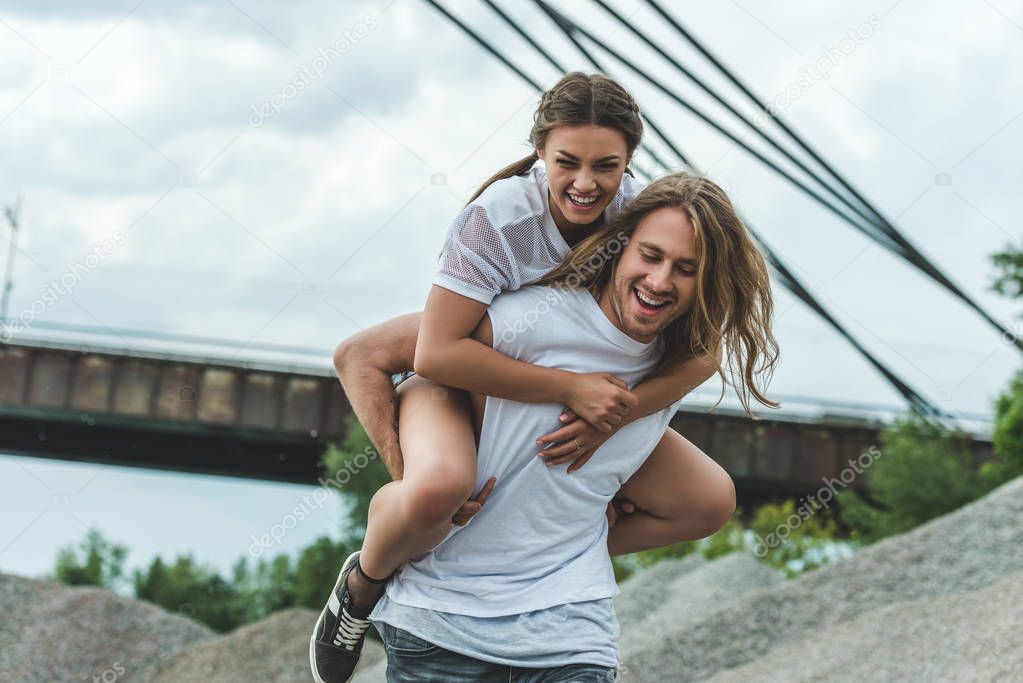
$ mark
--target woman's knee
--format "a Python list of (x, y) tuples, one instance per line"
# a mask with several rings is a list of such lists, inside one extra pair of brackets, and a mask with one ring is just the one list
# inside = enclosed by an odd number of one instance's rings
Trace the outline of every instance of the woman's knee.
[(659, 511), (662, 518), (678, 529), (679, 540), (693, 540), (711, 535), (721, 529), (732, 517), (736, 508), (736, 493), (734, 483), (726, 471), (722, 469), (716, 469), (703, 476), (699, 486), (688, 486), (686, 491), (675, 493), (670, 503), (662, 506)]
[(476, 475), (476, 448), (469, 408), (460, 390), (443, 387), (417, 374), (403, 383), (397, 388), (400, 444), (404, 455), (404, 475), (402, 496), (406, 503), (409, 523), (420, 529), (431, 528), (449, 519), (472, 494)]
[(691, 505), (689, 510), (693, 517), (686, 523), (691, 527), (695, 523), (703, 537), (711, 535), (721, 529), (733, 516), (736, 508), (736, 492), (734, 482), (727, 472), (722, 469), (711, 476), (702, 488), (703, 493), (700, 497), (695, 508)]
[(411, 523), (417, 527), (430, 528), (449, 521), (453, 515), (467, 499), (471, 497), (475, 483), (475, 471), (461, 472), (460, 468), (446, 467), (411, 478), (405, 478), (403, 494), (407, 503)]
[(734, 482), (731, 477), (726, 471), (722, 470), (713, 489), (714, 494), (708, 506), (707, 514), (709, 523), (716, 525), (715, 530), (725, 525), (735, 513), (737, 496)]

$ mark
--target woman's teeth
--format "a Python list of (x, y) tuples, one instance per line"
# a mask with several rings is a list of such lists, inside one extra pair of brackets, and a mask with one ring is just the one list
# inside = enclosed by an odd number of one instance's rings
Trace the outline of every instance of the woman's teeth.
[(589, 197), (584, 197), (567, 193), (567, 195), (571, 201), (573, 203), (582, 207), (587, 207), (591, 205), (597, 201), (597, 196)]

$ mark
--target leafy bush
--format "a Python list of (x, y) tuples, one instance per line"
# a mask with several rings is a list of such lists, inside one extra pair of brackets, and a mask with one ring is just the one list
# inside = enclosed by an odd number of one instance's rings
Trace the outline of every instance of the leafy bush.
[(881, 454), (865, 474), (869, 500), (853, 490), (839, 491), (836, 495), (840, 510), (839, 517), (852, 531), (854, 539), (869, 543), (885, 537), (907, 531), (922, 523), (956, 509), (989, 491), (992, 485), (983, 478), (974, 464), (970, 437), (961, 431), (949, 430), (915, 412), (897, 420), (883, 431), (881, 437)]
[(750, 528), (756, 540), (753, 551), (757, 556), (784, 571), (790, 577), (825, 564), (829, 558), (823, 550), (836, 539), (838, 528), (828, 509), (822, 512), (817, 508), (804, 503), (798, 507), (793, 499), (763, 505), (756, 510)]

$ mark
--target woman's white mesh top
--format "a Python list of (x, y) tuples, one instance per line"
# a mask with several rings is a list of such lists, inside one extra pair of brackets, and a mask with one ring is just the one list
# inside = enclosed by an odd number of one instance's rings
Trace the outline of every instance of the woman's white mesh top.
[[(433, 284), (489, 305), (493, 298), (502, 291), (513, 290), (535, 282), (563, 261), (570, 249), (554, 222), (548, 207), (548, 184), (544, 162), (538, 159), (526, 175), (499, 180), (491, 185), (455, 218), (449, 230), (440, 258), (440, 268), (434, 279)], [(615, 196), (605, 211), (605, 221), (615, 217), (642, 189), (642, 183), (626, 173)]]

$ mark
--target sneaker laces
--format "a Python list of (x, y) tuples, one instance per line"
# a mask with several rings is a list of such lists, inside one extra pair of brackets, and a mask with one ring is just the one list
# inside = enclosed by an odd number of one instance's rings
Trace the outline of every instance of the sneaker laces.
[(346, 609), (342, 608), (337, 624), (336, 630), (333, 641), (334, 646), (343, 647), (349, 651), (353, 651), (363, 637), (371, 622), (367, 619), (361, 619), (351, 616)]

